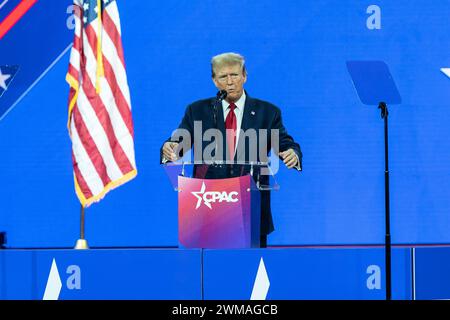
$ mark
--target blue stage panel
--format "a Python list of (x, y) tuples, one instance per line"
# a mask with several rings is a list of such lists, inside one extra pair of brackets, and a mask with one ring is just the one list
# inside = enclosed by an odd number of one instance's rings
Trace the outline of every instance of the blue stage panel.
[[(377, 60), (386, 62), (402, 98), (402, 105), (389, 105), (389, 152), (392, 242), (398, 244), (450, 243), (448, 211), (450, 200), (446, 191), (450, 185), (450, 162), (441, 160), (450, 158), (450, 108), (450, 78), (440, 69), (450, 67), (450, 34), (448, 30), (449, 1), (395, 1), (381, 0), (374, 4), (348, 0), (282, 1), (261, 0), (257, 1), (124, 1), (118, 0), (122, 29), (123, 46), (130, 89), (135, 135), (136, 160), (139, 174), (136, 179), (109, 193), (104, 200), (86, 209), (86, 236), (91, 245), (99, 247), (148, 247), (177, 245), (177, 197), (159, 163), (160, 147), (179, 123), (187, 105), (195, 100), (215, 95), (216, 91), (210, 76), (210, 60), (213, 55), (227, 51), (236, 51), (245, 55), (248, 77), (245, 87), (250, 96), (270, 101), (280, 107), (286, 129), (302, 145), (304, 171), (300, 173), (281, 167), (276, 177), (281, 191), (271, 194), (275, 229), (268, 239), (271, 245), (382, 245), (384, 241), (384, 151), (383, 123), (378, 108), (362, 105), (355, 91), (345, 63), (351, 60)], [(9, 248), (66, 248), (71, 246), (78, 235), (80, 206), (74, 191), (70, 138), (66, 127), (69, 87), (65, 80), (69, 59), (68, 51), (0, 122), (0, 170), (1, 188), (0, 231), (7, 231)], [(16, 76), (0, 99), (0, 115), (11, 107), (30, 85), (64, 50), (72, 40), (70, 0), (57, 1), (41, 0), (0, 41), (0, 66), (21, 66)], [(1, 10), (3, 15), (19, 2), (10, 0)], [(228, 15), (219, 12), (235, 12), (231, 25)], [(149, 19), (149, 12), (159, 19)], [(120, 232), (121, 237), (110, 237)]]
[[(59, 267), (63, 285), (61, 292), (60, 299), (201, 299), (200, 270), (201, 250), (155, 249), (147, 250), (99, 250), (77, 251), (72, 250), (56, 251), (40, 251), (37, 256), (38, 293), (43, 296), (52, 260), (55, 259)], [(69, 270), (77, 266), (81, 269), (81, 289), (69, 289), (71, 280)]]
[(23, 250), (0, 250), (0, 300), (13, 299), (11, 300), (22, 299), (33, 299), (36, 291), (35, 280), (33, 272), (32, 272), (35, 258), (33, 251)]
[(450, 247), (441, 247), (437, 248), (415, 248), (415, 298), (419, 300), (442, 299), (450, 299)]
[[(53, 283), (61, 283), (59, 294), (51, 295), (52, 299), (68, 299), (72, 300), (105, 299), (201, 299), (201, 250), (162, 249), (92, 250), (51, 250), (17, 251), (13, 254), (3, 253), (2, 258), (2, 279), (8, 279), (7, 292), (1, 296), (7, 299), (43, 299), (47, 287), (51, 287), (49, 282), (52, 263), (54, 260), (57, 268), (57, 276), (53, 277)], [(31, 274), (35, 281), (29, 280)], [(30, 256), (34, 257), (32, 262)], [(6, 263), (7, 268), (3, 267)]]
[[(355, 248), (351, 249), (329, 248), (291, 248), (287, 249), (211, 250), (205, 250), (204, 263), (204, 299), (250, 299), (259, 267), (262, 258), (270, 284), (266, 299), (273, 299), (380, 299), (385, 299), (384, 248)], [(394, 249), (392, 259), (393, 299), (411, 299), (411, 266), (410, 249)]]

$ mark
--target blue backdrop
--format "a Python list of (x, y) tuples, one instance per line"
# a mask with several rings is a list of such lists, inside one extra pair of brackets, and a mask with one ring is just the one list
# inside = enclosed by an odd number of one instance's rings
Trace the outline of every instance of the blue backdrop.
[[(166, 1), (119, 1), (124, 49), (134, 117), (137, 178), (108, 194), (104, 200), (86, 210), (86, 238), (92, 247), (141, 246), (177, 246), (177, 197), (159, 164), (159, 147), (179, 123), (188, 102), (214, 95), (216, 91), (210, 78), (210, 57), (221, 52), (234, 51), (246, 56), (248, 72), (247, 91), (252, 96), (270, 101), (281, 108), (285, 126), (301, 145), (304, 156), (304, 170), (301, 174), (282, 167), (277, 176), (282, 189), (272, 195), (275, 230), (269, 237), (269, 245), (380, 244), (384, 242), (384, 148), (383, 123), (378, 108), (363, 105), (357, 96), (346, 67), (347, 60), (383, 60), (388, 65), (402, 97), (402, 104), (389, 107), (391, 199), (391, 231), (394, 244), (450, 243), (450, 138), (450, 79), (440, 69), (450, 66), (450, 36), (448, 29), (450, 2), (446, 0), (426, 1), (278, 1), (189, 1), (170, 0)], [(7, 231), (9, 247), (72, 247), (79, 236), (79, 204), (74, 191), (71, 161), (71, 144), (66, 127), (68, 86), (64, 79), (70, 55), (63, 52), (72, 41), (69, 1), (40, 0), (0, 41), (0, 65), (20, 65), (20, 70), (0, 100), (0, 231)], [(53, 65), (25, 96), (19, 98), (55, 60)], [(43, 19), (41, 13), (49, 10), (54, 13)]]

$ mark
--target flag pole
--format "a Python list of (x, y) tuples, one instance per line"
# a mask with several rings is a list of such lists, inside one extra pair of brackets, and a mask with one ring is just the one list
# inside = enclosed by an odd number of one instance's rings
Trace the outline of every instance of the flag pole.
[(80, 223), (80, 239), (77, 240), (75, 247), (75, 249), (89, 249), (89, 247), (87, 242), (85, 239), (85, 232), (84, 228), (85, 224), (85, 208), (82, 204), (81, 206)]

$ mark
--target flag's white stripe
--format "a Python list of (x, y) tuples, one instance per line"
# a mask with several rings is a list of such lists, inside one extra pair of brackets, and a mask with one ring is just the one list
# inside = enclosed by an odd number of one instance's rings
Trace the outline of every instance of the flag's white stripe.
[(130, 133), (119, 111), (115, 102), (113, 94), (110, 88), (106, 79), (102, 77), (101, 82), (102, 90), (100, 96), (108, 111), (115, 136), (123, 151), (127, 157), (133, 168), (135, 168), (134, 145), (133, 138)]
[(120, 21), (117, 4), (116, 2), (111, 3), (113, 4), (108, 5), (105, 9), (112, 20), (116, 26), (117, 29), (121, 37), (121, 28)]
[(127, 103), (129, 109), (131, 109), (130, 93), (128, 85), (126, 72), (123, 64), (120, 58), (117, 54), (117, 49), (108, 34), (105, 31), (104, 35), (103, 40), (105, 50), (104, 54), (108, 61), (109, 61), (117, 80), (118, 85), (120, 88)]
[[(75, 70), (79, 72), (80, 72), (80, 54), (79, 50), (82, 48), (77, 48), (76, 49), (75, 44), (73, 44), (70, 55), (70, 63)], [(80, 38), (81, 30), (81, 23), (79, 18), (74, 13), (75, 21), (75, 35), (79, 38)], [(80, 79), (75, 79), (78, 80)]]
[[(84, 49), (84, 53), (86, 57), (87, 64), (86, 66), (86, 70), (88, 74), (91, 79), (96, 79), (97, 63), (93, 49), (88, 43)], [(125, 69), (116, 70), (108, 57), (108, 61), (112, 64), (113, 72), (116, 78), (117, 82), (118, 88), (124, 95), (126, 97), (125, 93), (129, 93), (128, 87), (126, 79)], [(106, 36), (106, 31), (103, 35), (103, 42), (102, 40), (103, 47), (103, 53), (111, 49), (105, 46), (109, 42), (104, 40), (108, 39), (109, 41), (111, 41), (109, 37)], [(121, 65), (120, 59), (117, 58), (117, 62)], [(129, 103), (129, 99), (127, 100), (128, 108), (130, 107)], [(108, 86), (110, 85), (106, 82)], [(103, 85), (102, 90), (103, 92)]]
[[(79, 73), (80, 71), (80, 67), (79, 69), (80, 63), (80, 55), (79, 51), (74, 48), (72, 48), (70, 58), (70, 63)], [(78, 80), (80, 79), (75, 79)]]
[(71, 125), (71, 130), (72, 148), (75, 160), (77, 162), (79, 170), (91, 192), (94, 196), (102, 192), (104, 185), (82, 143), (80, 140), (77, 130), (74, 123), (72, 118)]
[(113, 131), (116, 138), (122, 149), (133, 167), (134, 169), (135, 167), (134, 146), (133, 139), (116, 105), (113, 94), (105, 78), (101, 78), (101, 92), (100, 97), (108, 111), (109, 116), (111, 121)]
[[(126, 72), (124, 67), (118, 55), (117, 50), (108, 33), (104, 31), (102, 34), (102, 39), (103, 53), (106, 58), (111, 66), (117, 82), (118, 86), (122, 92), (129, 109), (131, 109), (130, 95), (128, 86), (127, 81)], [(89, 74), (94, 74), (96, 71), (96, 62), (95, 55), (93, 55), (93, 62), (88, 70)], [(91, 51), (95, 49), (89, 46), (89, 43), (85, 43), (84, 51), (87, 50), (86, 46), (88, 46)], [(92, 29), (96, 35), (98, 40), (98, 29), (94, 27)], [(95, 27), (97, 19), (92, 22)], [(85, 32), (86, 38), (87, 42), (87, 36)]]
[[(133, 167), (135, 168), (134, 146), (133, 139), (121, 115), (115, 102), (113, 93), (106, 79), (102, 77), (101, 79), (101, 88), (100, 97), (108, 112), (110, 118), (114, 133), (118, 141)], [(86, 68), (89, 79), (95, 79), (96, 75), (95, 70), (92, 65), (96, 64), (94, 55), (91, 47), (89, 45), (83, 49), (86, 56), (87, 65)]]
[(95, 48), (91, 48), (88, 38), (88, 36), (85, 30), (83, 30), (83, 53), (85, 57), (84, 61), (86, 62), (85, 66), (84, 66), (87, 73), (93, 85), (95, 86), (96, 75), (97, 71), (97, 60), (92, 50), (98, 50)]
[(82, 26), (80, 18), (75, 14), (74, 13), (75, 25), (75, 35), (79, 38), (81, 35), (81, 30)]
[(104, 31), (102, 42), (103, 40), (104, 53), (105, 57), (109, 62), (112, 68), (117, 80), (118, 85), (121, 90), (126, 101), (128, 105), (129, 109), (131, 109), (130, 95), (127, 80), (126, 72), (124, 67), (117, 53), (117, 49), (108, 34)]
[(97, 148), (103, 159), (104, 164), (105, 164), (108, 176), (112, 181), (116, 180), (122, 177), (123, 175), (115, 160), (107, 135), (104, 130), (94, 110), (82, 87), (79, 92), (78, 99), (78, 108), (81, 114), (83, 120)]

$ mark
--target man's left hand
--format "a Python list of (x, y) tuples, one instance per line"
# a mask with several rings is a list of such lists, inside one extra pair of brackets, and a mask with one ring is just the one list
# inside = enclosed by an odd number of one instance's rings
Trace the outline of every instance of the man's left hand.
[(282, 158), (284, 163), (288, 168), (289, 169), (296, 167), (298, 164), (298, 158), (294, 150), (293, 149), (289, 149), (287, 150), (279, 153), (279, 156)]

